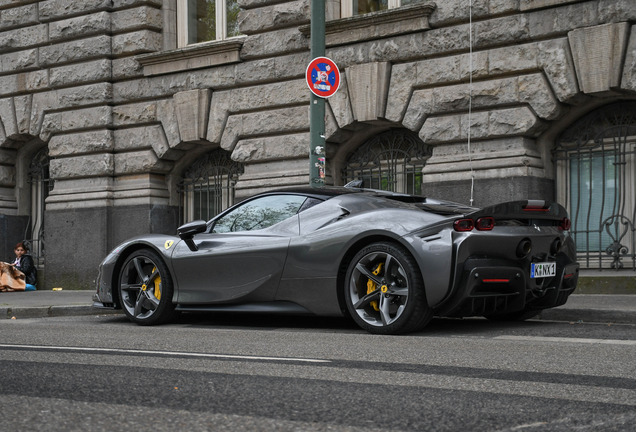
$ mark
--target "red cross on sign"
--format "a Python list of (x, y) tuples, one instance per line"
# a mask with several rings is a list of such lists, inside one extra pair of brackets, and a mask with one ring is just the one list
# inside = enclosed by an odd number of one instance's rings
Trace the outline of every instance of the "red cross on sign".
[(306, 70), (306, 81), (311, 92), (315, 95), (322, 98), (327, 98), (333, 95), (338, 90), (340, 83), (340, 73), (336, 64), (331, 59), (324, 57), (318, 57), (311, 61)]

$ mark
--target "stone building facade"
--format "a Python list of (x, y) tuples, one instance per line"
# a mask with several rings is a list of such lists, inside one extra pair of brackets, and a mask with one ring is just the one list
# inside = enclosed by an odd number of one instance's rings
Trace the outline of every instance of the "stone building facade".
[[(194, 0), (0, 0), (0, 250), (8, 260), (17, 241), (29, 239), (44, 270), (40, 287), (91, 288), (100, 260), (123, 239), (140, 233), (173, 233), (180, 222), (206, 216), (254, 193), (280, 187), (308, 184), (309, 92), (303, 76), (309, 62), (310, 0), (217, 0), (216, 40), (199, 43), (189, 27)], [(614, 247), (616, 254), (603, 250), (604, 257), (633, 256), (634, 157), (636, 74), (636, 0), (507, 0), (379, 1), (379, 11), (356, 10), (363, 0), (327, 0), (327, 54), (342, 70), (341, 89), (326, 103), (327, 181), (338, 186), (364, 172), (365, 157), (379, 148), (401, 146), (401, 156), (381, 160), (371, 174), (378, 187), (388, 187), (392, 175), (377, 174), (394, 162), (412, 162), (413, 169), (397, 172), (411, 185), (396, 187), (408, 191), (480, 206), (513, 199), (538, 198), (556, 199), (590, 219), (629, 218), (629, 235), (602, 237), (597, 248)], [(602, 165), (618, 167), (612, 175), (596, 170), (598, 156)], [(623, 147), (608, 157), (611, 140)], [(212, 191), (218, 203), (201, 202)], [(602, 205), (596, 217), (590, 207)]]

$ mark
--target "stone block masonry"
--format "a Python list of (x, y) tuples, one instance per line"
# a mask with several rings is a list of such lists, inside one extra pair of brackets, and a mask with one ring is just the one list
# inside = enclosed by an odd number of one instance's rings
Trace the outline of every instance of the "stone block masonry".
[[(238, 0), (240, 37), (188, 46), (177, 46), (183, 23), (177, 23), (179, 1), (161, 0), (0, 0), (0, 217), (12, 217), (11, 227), (23, 227), (31, 212), (30, 163), (39, 150), (47, 148), (52, 189), (46, 201), (47, 265), (47, 285), (89, 287), (100, 259), (124, 237), (145, 232), (174, 232), (182, 197), (178, 186), (184, 174), (200, 156), (218, 148), (244, 168), (234, 188), (238, 199), (273, 188), (308, 184), (309, 91), (303, 77), (309, 60), (309, 0)], [(470, 57), (469, 11), (464, 0), (430, 1), (362, 16), (341, 17), (348, 0), (328, 0), (327, 54), (342, 70), (341, 89), (327, 102), (327, 179), (336, 184), (343, 183), (341, 169), (353, 153), (368, 140), (390, 129), (410, 131), (432, 149), (422, 171), (422, 187), (425, 194), (465, 202), (474, 175), (476, 206), (506, 199), (553, 197), (556, 172), (551, 152), (559, 132), (589, 111), (612, 101), (636, 99), (636, 3), (632, 0), (473, 0), (473, 53)], [(93, 246), (72, 268), (55, 259), (72, 253), (71, 239), (79, 229)], [(469, 133), (473, 144), (470, 157), (466, 151)]]

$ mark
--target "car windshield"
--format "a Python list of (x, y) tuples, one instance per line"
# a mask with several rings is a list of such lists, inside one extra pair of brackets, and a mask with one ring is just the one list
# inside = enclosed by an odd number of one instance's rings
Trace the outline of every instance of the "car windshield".
[(255, 230), (267, 228), (296, 214), (307, 198), (306, 196), (292, 195), (271, 195), (252, 200), (238, 207), (215, 222), (212, 231), (214, 233), (223, 233)]

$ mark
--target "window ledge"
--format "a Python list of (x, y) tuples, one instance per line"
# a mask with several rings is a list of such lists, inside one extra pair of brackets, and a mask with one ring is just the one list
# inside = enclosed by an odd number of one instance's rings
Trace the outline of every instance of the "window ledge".
[[(412, 5), (345, 18), (326, 22), (326, 46), (334, 46), (367, 40), (378, 39), (391, 36), (430, 29), (429, 18), (436, 8), (436, 4), (432, 2), (420, 3)], [(306, 37), (310, 37), (311, 25), (303, 25), (298, 28)]]
[(242, 36), (220, 41), (213, 41), (201, 43), (173, 50), (136, 56), (135, 58), (143, 67), (144, 76), (148, 76), (164, 74), (181, 71), (232, 63), (240, 61), (240, 50), (246, 38), (245, 36)]

